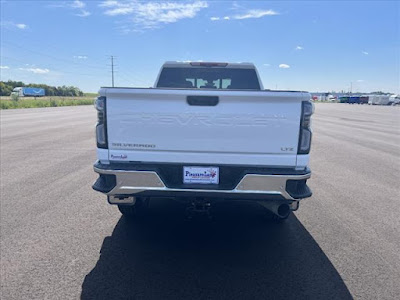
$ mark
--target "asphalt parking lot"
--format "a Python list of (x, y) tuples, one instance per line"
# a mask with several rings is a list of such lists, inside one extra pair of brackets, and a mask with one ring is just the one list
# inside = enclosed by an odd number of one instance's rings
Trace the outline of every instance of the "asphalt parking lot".
[(313, 119), (314, 132), (311, 165), (313, 175), (309, 183), (315, 194), (302, 202), (299, 211), (281, 226), (265, 221), (263, 208), (240, 203), (216, 206), (214, 220), (186, 220), (183, 206), (173, 203), (156, 203), (147, 222), (132, 224), (122, 217), (116, 208), (108, 205), (104, 196), (91, 190), (91, 185), (96, 177), (92, 170), (95, 154), (94, 127), (96, 115), (92, 106), (1, 111), (1, 275), (1, 299), (278, 299), (399, 299), (400, 292), (400, 107), (375, 106), (321, 103), (316, 105), (316, 113)]

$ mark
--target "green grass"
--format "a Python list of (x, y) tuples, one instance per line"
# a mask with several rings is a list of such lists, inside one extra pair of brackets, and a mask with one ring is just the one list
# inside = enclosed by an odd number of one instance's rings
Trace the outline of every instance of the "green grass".
[(94, 98), (99, 96), (99, 94), (97, 93), (84, 93), (84, 97), (93, 97)]
[(94, 101), (94, 97), (82, 96), (84, 97), (54, 97), (30, 98), (21, 98), (17, 101), (13, 101), (10, 97), (0, 97), (0, 109), (8, 109), (29, 108), (52, 107), (67, 106), (90, 105), (92, 105)]

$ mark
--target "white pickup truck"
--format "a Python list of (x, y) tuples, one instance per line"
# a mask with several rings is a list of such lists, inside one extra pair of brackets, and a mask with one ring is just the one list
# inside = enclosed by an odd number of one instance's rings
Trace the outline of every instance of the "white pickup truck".
[(109, 203), (117, 205), (124, 216), (133, 217), (153, 198), (170, 198), (187, 202), (193, 211), (206, 211), (213, 202), (221, 200), (232, 201), (236, 200), (255, 201), (267, 208), (277, 221), (286, 219), (291, 212), (298, 209), (300, 200), (311, 196), (311, 191), (305, 182), (310, 178), (309, 157), (311, 141), (311, 116), (314, 110), (310, 94), (306, 92), (264, 90), (255, 66), (249, 63), (216, 63), (194, 62), (190, 63), (168, 62), (163, 65), (153, 88), (101, 88), (95, 106), (98, 112), (98, 122), (96, 127), (97, 149), (97, 159), (93, 170), (100, 175), (92, 188), (107, 195)]

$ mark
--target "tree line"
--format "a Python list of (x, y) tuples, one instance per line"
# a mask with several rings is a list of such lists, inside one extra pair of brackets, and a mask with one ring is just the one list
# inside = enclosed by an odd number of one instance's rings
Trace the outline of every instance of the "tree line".
[(84, 94), (79, 88), (72, 86), (61, 86), (57, 87), (44, 84), (26, 84), (20, 81), (13, 81), (9, 80), (7, 81), (0, 81), (0, 96), (10, 96), (12, 90), (16, 87), (24, 87), (43, 88), (45, 91), (45, 96), (83, 96)]

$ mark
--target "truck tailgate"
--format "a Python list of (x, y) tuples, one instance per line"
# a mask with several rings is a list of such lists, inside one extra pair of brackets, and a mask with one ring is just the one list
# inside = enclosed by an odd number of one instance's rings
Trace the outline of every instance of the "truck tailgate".
[[(308, 94), (297, 92), (239, 91), (223, 91), (176, 89), (145, 89), (107, 88), (103, 93), (107, 99), (107, 128), (109, 159), (115, 161), (171, 162), (194, 164), (225, 164), (279, 166), (295, 166), (299, 136), (299, 128), (301, 113), (301, 100), (307, 100)], [(188, 97), (194, 97), (194, 103), (188, 104)], [(204, 100), (207, 104), (209, 99), (213, 100), (207, 105), (201, 105)]]

